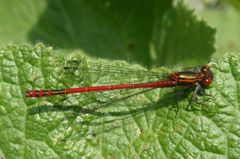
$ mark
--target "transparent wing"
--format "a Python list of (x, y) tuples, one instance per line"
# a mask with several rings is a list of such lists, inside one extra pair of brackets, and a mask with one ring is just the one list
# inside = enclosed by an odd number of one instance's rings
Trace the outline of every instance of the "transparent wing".
[(157, 77), (159, 76), (159, 72), (150, 71), (137, 65), (131, 65), (131, 66), (125, 62), (121, 61), (117, 61), (113, 62), (110, 64), (105, 64), (107, 63), (103, 60), (98, 60), (95, 62), (84, 60), (76, 61), (78, 60), (70, 60), (66, 62), (65, 69), (81, 69), (82, 72), (86, 71), (87, 72), (94, 72), (92, 73), (98, 72), (114, 74), (130, 74), (134, 73), (139, 75), (140, 76), (147, 76), (145, 75)]
[[(102, 60), (98, 60), (95, 62), (91, 62), (85, 59), (83, 60), (68, 60), (58, 71), (59, 77), (51, 89), (60, 89), (78, 87), (91, 86), (110, 85), (128, 83), (143, 83), (147, 82), (156, 81), (163, 78), (163, 77), (167, 77), (167, 73), (164, 74), (157, 71), (150, 71), (141, 67), (138, 65), (130, 65), (124, 62), (120, 61), (113, 62), (110, 64), (106, 64), (106, 61)], [(101, 105), (115, 105), (113, 101), (119, 101), (116, 106), (122, 105), (118, 103), (125, 102), (125, 100), (120, 99), (127, 98), (131, 98), (140, 92), (143, 94), (146, 89), (123, 89), (121, 90), (116, 90), (97, 92), (92, 92), (75, 94), (58, 96), (46, 99), (54, 103), (59, 103), (67, 105), (77, 105), (80, 107), (89, 108), (93, 109), (98, 107)], [(132, 101), (131, 99), (126, 101)]]
[[(68, 87), (74, 84), (74, 83), (79, 85), (80, 86), (84, 86), (101, 85), (105, 84), (109, 85), (109, 84), (132, 83), (141, 83), (160, 80), (161, 79), (166, 78), (168, 73), (160, 73), (156, 71), (150, 71), (141, 67), (138, 65), (130, 65), (126, 63), (121, 61), (117, 61), (110, 64), (105, 64), (107, 63), (103, 60), (99, 60), (95, 62), (90, 62), (86, 60), (70, 60), (65, 63), (65, 65), (59, 71), (61, 75), (60, 74), (60, 79), (64, 80), (68, 79), (67, 84), (68, 82)], [(74, 82), (71, 82), (71, 78)], [(67, 82), (62, 82), (65, 83)]]
[[(82, 108), (88, 109), (92, 111), (104, 111), (112, 107), (117, 108), (118, 111), (125, 107), (126, 109), (125, 105), (126, 105), (130, 106), (132, 101), (137, 100), (145, 99), (146, 100), (146, 96), (147, 95), (145, 94), (155, 89), (150, 88), (152, 89), (134, 89), (120, 90), (116, 90), (100, 92), (92, 92), (79, 94), (69, 95), (65, 96), (64, 100), (60, 102), (62, 103), (60, 104), (69, 105), (76, 105)], [(143, 101), (143, 103), (146, 102), (146, 101)]]

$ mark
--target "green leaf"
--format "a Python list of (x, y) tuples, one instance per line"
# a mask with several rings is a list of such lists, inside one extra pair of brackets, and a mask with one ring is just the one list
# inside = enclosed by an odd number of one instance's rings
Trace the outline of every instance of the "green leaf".
[[(25, 98), (25, 91), (31, 89), (58, 89), (66, 87), (73, 87), (97, 85), (101, 83), (110, 83), (115, 81), (126, 82), (127, 79), (131, 81), (146, 80), (157, 72), (162, 73), (170, 71), (165, 68), (160, 68), (149, 71), (138, 65), (131, 65), (122, 61), (97, 60), (84, 57), (81, 52), (70, 55), (64, 59), (54, 53), (53, 49), (38, 43), (34, 48), (28, 45), (9, 45), (0, 49), (0, 152), (1, 157), (6, 158), (131, 158), (199, 158), (240, 158), (240, 133), (239, 129), (240, 121), (239, 100), (240, 96), (238, 92), (240, 76), (240, 57), (232, 54), (227, 54), (218, 61), (209, 63), (214, 75), (213, 85), (205, 91), (217, 99), (208, 101), (208, 95), (199, 97), (199, 101), (203, 102), (207, 105), (192, 105), (193, 111), (186, 111), (188, 101), (185, 97), (178, 101), (179, 111), (176, 117), (176, 109), (174, 90), (168, 89), (155, 89), (127, 98), (141, 90), (103, 92), (99, 93), (87, 93), (64, 96), (41, 98)], [(119, 74), (113, 73), (114, 68)], [(149, 77), (142, 75), (148, 73)]]
[(29, 33), (36, 24), (37, 23), (39, 18), (43, 13), (47, 5), (47, 1), (42, 1), (34, 0), (30, 1), (24, 0), (20, 1), (16, 0), (1, 0), (0, 3), (0, 36), (0, 46), (3, 46), (10, 42), (15, 43), (31, 42), (28, 39), (28, 35)]
[(199, 12), (199, 15), (203, 17), (209, 24), (217, 28), (216, 37), (216, 46), (217, 50), (215, 54), (214, 55), (215, 57), (219, 57), (223, 55), (226, 52), (240, 52), (240, 45), (239, 40), (240, 42), (240, 37), (237, 33), (240, 27), (240, 20), (239, 22), (240, 17), (239, 10), (233, 7), (226, 4), (223, 4), (218, 7), (214, 8), (207, 8)]
[(146, 66), (159, 65), (175, 65), (180, 64), (185, 65), (193, 65), (202, 63), (210, 59), (211, 55), (214, 51), (214, 42), (215, 30), (199, 19), (181, 3), (173, 7), (171, 0), (165, 0), (157, 1), (153, 0), (144, 2), (140, 2), (136, 0), (130, 1), (126, 0), (118, 1), (109, 0), (85, 1), (87, 0), (79, 1), (72, 0), (64, 1), (58, 1), (54, 0), (50, 1), (40, 1), (34, 0), (30, 2), (27, 0), (18, 1), (14, 0), (2, 0), (0, 3), (0, 44), (5, 44), (9, 42), (17, 43), (28, 42), (34, 43), (37, 41), (66, 50), (80, 49), (90, 56), (95, 57), (102, 57), (112, 59), (123, 59), (140, 63)]
[(170, 10), (165, 14), (161, 23), (161, 27), (159, 27), (155, 34), (155, 42), (153, 47), (156, 49), (155, 51), (157, 55), (156, 63), (168, 65), (175, 64), (181, 64), (185, 66), (189, 65), (193, 65), (204, 63), (208, 60), (211, 55), (215, 50), (214, 46), (215, 40), (215, 29), (214, 29), (207, 25), (205, 21), (197, 19), (193, 12), (185, 7), (182, 3), (179, 3), (176, 8)]

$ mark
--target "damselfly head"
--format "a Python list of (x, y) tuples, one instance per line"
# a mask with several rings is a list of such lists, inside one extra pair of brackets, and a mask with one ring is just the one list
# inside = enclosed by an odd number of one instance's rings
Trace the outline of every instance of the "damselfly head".
[(211, 71), (209, 66), (207, 65), (203, 65), (201, 68), (201, 72), (203, 75), (203, 77), (201, 81), (202, 86), (207, 87), (211, 84), (213, 79), (213, 75)]

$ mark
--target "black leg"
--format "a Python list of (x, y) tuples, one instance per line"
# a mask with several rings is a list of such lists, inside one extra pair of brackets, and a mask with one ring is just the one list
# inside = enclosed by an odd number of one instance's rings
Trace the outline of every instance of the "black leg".
[(190, 105), (191, 107), (192, 102), (196, 102), (197, 100), (197, 96), (198, 94), (202, 95), (204, 92), (204, 91), (200, 84), (196, 83), (196, 85), (195, 89), (192, 94), (188, 104), (187, 106), (187, 110), (190, 110)]
[[(189, 86), (188, 86), (184, 88), (184, 89), (177, 93), (176, 94), (174, 99), (173, 99), (175, 102), (176, 108), (176, 112), (175, 116), (176, 118), (180, 110), (179, 107), (178, 102), (178, 100), (179, 102), (182, 97), (186, 97), (186, 95), (191, 91), (189, 90), (194, 89), (192, 88), (196, 86), (191, 86), (193, 85)], [(174, 107), (169, 108), (171, 109)]]
[[(191, 97), (187, 106), (187, 110), (190, 110), (190, 107), (192, 103), (193, 102), (200, 105), (207, 107), (208, 107), (208, 104), (204, 103), (210, 101), (210, 100), (214, 100), (216, 99), (213, 95), (207, 94), (204, 93), (204, 89), (202, 87), (199, 83), (196, 83), (196, 86), (194, 91), (191, 96)], [(209, 97), (203, 101), (205, 102), (200, 101), (199, 102), (197, 97), (198, 95), (202, 96), (203, 95)], [(204, 110), (202, 109), (196, 109), (195, 107), (195, 110)], [(204, 111), (206, 111), (205, 109)]]
[(210, 97), (206, 100), (215, 100), (217, 98), (214, 96), (209, 94), (204, 94), (204, 96)]

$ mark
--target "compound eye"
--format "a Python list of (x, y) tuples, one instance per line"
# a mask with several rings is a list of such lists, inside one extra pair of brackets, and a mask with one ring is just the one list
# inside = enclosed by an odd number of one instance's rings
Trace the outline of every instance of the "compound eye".
[(202, 81), (202, 85), (206, 87), (208, 87), (212, 82), (212, 80), (207, 78), (208, 79), (203, 79)]

